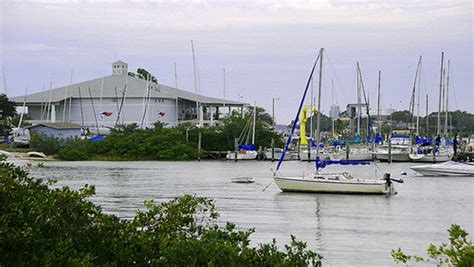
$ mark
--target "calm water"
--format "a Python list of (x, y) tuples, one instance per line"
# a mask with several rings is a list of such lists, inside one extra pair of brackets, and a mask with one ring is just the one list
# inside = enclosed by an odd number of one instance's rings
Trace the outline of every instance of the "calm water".
[[(282, 193), (272, 181), (270, 168), (274, 168), (277, 163), (265, 162), (211, 162), (46, 162), (44, 168), (33, 167), (30, 173), (39, 178), (55, 178), (58, 186), (67, 185), (76, 189), (88, 184), (96, 185), (96, 196), (91, 200), (102, 206), (105, 211), (126, 218), (133, 217), (135, 210), (142, 209), (144, 200), (153, 199), (158, 203), (185, 194), (194, 194), (215, 199), (217, 208), (221, 215), (220, 221), (234, 221), (240, 229), (255, 227), (256, 231), (252, 236), (253, 243), (269, 242), (275, 237), (281, 247), (289, 241), (291, 233), (301, 240), (308, 241), (309, 247), (324, 255), (324, 264), (343, 265), (393, 265), (389, 250), (401, 247), (407, 252), (424, 256), (428, 244), (432, 242), (438, 244), (447, 240), (447, 230), (451, 223), (458, 223), (474, 236), (474, 177), (458, 178), (425, 177), (419, 176), (408, 168), (413, 164), (406, 163), (390, 164), (378, 163), (377, 177), (382, 177), (382, 171), (392, 173), (392, 177), (405, 179), (404, 185), (396, 184), (399, 194), (391, 197), (381, 196), (337, 195)], [(302, 162), (285, 162), (282, 167), (285, 173), (299, 174), (312, 172), (315, 165)], [(329, 166), (328, 171), (340, 168), (358, 175), (375, 175), (375, 165), (365, 166)], [(251, 176), (257, 181), (252, 184), (237, 184), (229, 182), (232, 177)], [(408, 176), (400, 176), (400, 171), (406, 171)]]

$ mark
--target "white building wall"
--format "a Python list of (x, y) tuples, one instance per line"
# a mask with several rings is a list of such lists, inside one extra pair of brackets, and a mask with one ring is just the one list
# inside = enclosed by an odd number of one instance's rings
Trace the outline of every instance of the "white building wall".
[[(152, 127), (155, 121), (159, 121), (169, 125), (174, 125), (176, 121), (176, 101), (172, 99), (166, 99), (159, 98), (155, 99), (151, 99), (147, 111), (144, 121), (144, 127)], [(93, 102), (97, 117), (98, 122), (100, 127), (114, 127), (117, 119), (118, 113), (121, 103), (121, 99), (117, 99), (103, 98), (101, 106), (99, 99), (93, 99)], [(143, 98), (130, 98), (124, 100), (123, 106), (120, 115), (119, 123), (130, 124), (135, 123), (140, 126), (142, 121), (144, 110), (144, 103)], [(91, 102), (90, 99), (82, 99), (82, 109), (84, 120), (84, 126), (89, 127), (95, 127), (96, 123)], [(66, 112), (66, 120), (80, 125), (82, 124), (81, 112), (81, 104), (79, 99), (74, 99), (71, 104), (71, 116), (69, 119), (69, 103)], [(62, 121), (63, 111), (61, 106), (61, 112), (57, 112), (57, 119)], [(103, 112), (113, 112), (110, 117), (99, 115)], [(161, 112), (165, 114), (163, 116), (159, 114)]]

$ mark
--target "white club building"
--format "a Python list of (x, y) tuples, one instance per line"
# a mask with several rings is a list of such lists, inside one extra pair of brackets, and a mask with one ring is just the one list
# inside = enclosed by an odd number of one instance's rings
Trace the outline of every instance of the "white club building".
[(153, 127), (154, 122), (159, 121), (168, 126), (172, 126), (185, 122), (190, 122), (197, 125), (213, 125), (224, 115), (236, 110), (240, 113), (247, 104), (239, 102), (204, 96), (158, 83), (151, 82), (128, 75), (128, 64), (122, 61), (112, 62), (112, 75), (73, 84), (66, 86), (28, 95), (20, 96), (10, 98), (19, 106), (23, 106), (24, 101), (27, 108), (29, 118), (31, 123), (64, 122), (77, 124), (89, 128), (104, 127), (109, 128), (114, 127), (118, 124), (130, 124), (135, 123), (142, 127)]

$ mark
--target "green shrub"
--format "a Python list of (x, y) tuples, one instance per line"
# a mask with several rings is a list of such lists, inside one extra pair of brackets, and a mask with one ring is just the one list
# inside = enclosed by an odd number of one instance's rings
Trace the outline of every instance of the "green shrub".
[(305, 243), (297, 241), (292, 235), (292, 242), (280, 250), (274, 242), (253, 247), (249, 246), (249, 238), (254, 230), (236, 231), (234, 225), (230, 223), (220, 227), (217, 222), (218, 214), (214, 207), (214, 202), (206, 198), (187, 195), (156, 205), (151, 201), (145, 201), (146, 211), (137, 211), (133, 220), (124, 220), (112, 215), (103, 213), (100, 207), (86, 199), (94, 194), (94, 186), (87, 186), (75, 192), (67, 187), (49, 189), (50, 183), (28, 177), (25, 171), (10, 164), (0, 163), (0, 266), (52, 266), (76, 265), (121, 266), (141, 265), (164, 266), (205, 266), (294, 266), (321, 265), (321, 256), (307, 249)]
[(410, 261), (413, 260), (417, 262), (434, 263), (438, 266), (464, 266), (469, 267), (474, 266), (474, 247), (473, 242), (467, 239), (468, 233), (458, 225), (452, 224), (449, 230), (449, 243), (443, 243), (438, 247), (432, 244), (429, 245), (427, 252), (429, 259), (425, 259), (421, 257), (413, 255), (407, 255), (399, 248), (390, 252), (396, 263), (402, 263), (406, 264)]

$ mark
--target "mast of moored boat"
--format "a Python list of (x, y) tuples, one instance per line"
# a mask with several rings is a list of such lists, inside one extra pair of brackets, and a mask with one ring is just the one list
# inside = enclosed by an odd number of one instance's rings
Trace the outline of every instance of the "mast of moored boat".
[[(318, 92), (318, 99), (317, 110), (316, 131), (316, 162), (318, 162), (319, 157), (320, 137), (320, 124), (321, 104), (321, 92), (322, 80), (323, 54), (324, 48), (321, 48), (320, 51), (319, 58), (320, 62), (319, 67), (319, 71)], [(318, 168), (316, 168), (316, 172), (320, 172)]]
[(256, 121), (256, 100), (254, 103), (253, 115), (253, 119), (252, 134), (252, 144), (255, 145), (255, 137)]
[(381, 72), (379, 69), (378, 82), (378, 94), (377, 113), (377, 117), (379, 129), (378, 128), (380, 135), (381, 133), (381, 123), (380, 106), (380, 94), (381, 76)]
[(421, 82), (421, 73), (422, 61), (422, 57), (420, 54), (419, 67), (420, 69), (418, 75), (418, 84), (417, 101), (417, 111), (416, 128), (416, 135), (419, 136), (419, 127), (420, 109), (420, 100)]
[(442, 52), (441, 55), (441, 61), (440, 74), (440, 78), (439, 101), (439, 105), (437, 121), (437, 135), (440, 135), (441, 119), (441, 100), (442, 92), (443, 74), (443, 69), (444, 63), (443, 65), (444, 59), (444, 52)]
[(448, 110), (449, 92), (449, 81), (450, 63), (450, 59), (448, 59), (447, 73), (445, 91), (446, 98), (445, 109), (445, 130), (444, 134), (447, 135), (448, 133)]

